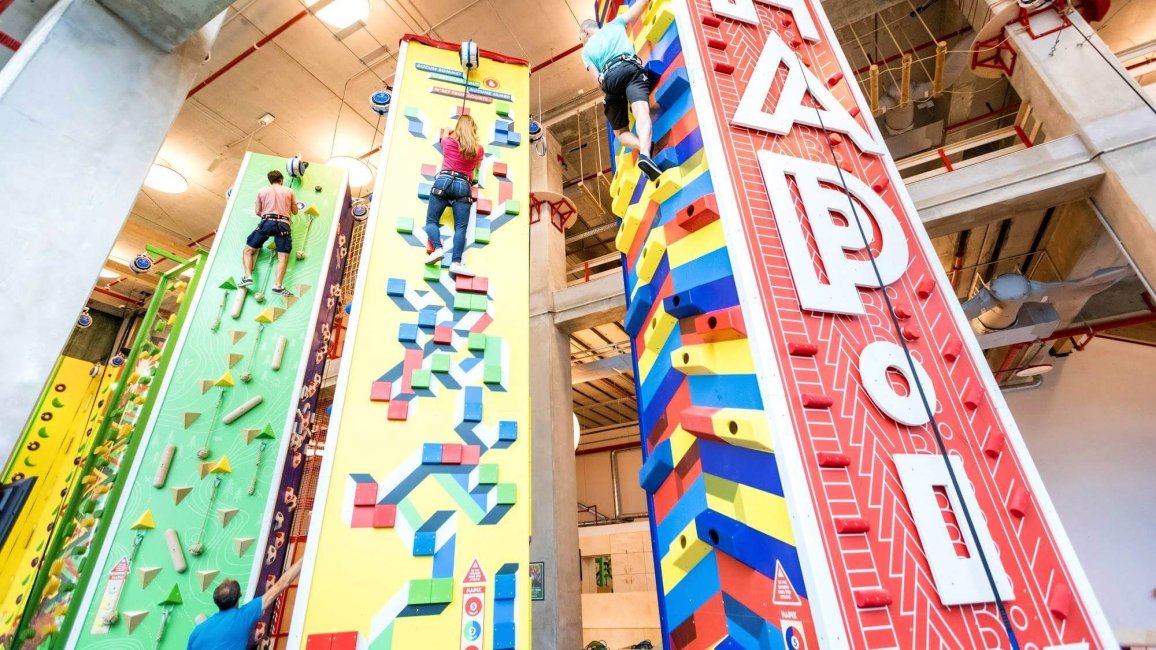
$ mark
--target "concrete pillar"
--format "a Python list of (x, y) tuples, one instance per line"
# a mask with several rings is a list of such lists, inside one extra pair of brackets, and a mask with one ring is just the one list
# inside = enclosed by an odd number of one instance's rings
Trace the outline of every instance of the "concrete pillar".
[(532, 477), (532, 522), (531, 561), (545, 563), (545, 600), (532, 602), (532, 646), (538, 650), (569, 650), (582, 647), (582, 633), (577, 520), (576, 467), (574, 452), (570, 361), (568, 335), (554, 326), (553, 293), (565, 286), (565, 213), (574, 207), (562, 194), (561, 170), (556, 158), (558, 143), (547, 133), (547, 151), (544, 157), (532, 153), (531, 196), (532, 202), (530, 240), (530, 290)]
[[(1019, 23), (1006, 27), (1017, 56), (1011, 81), (1021, 97), (1031, 104), (1035, 116), (1042, 121), (1049, 140), (1074, 133), (1084, 142), (1091, 155), (1105, 170), (1104, 179), (1092, 197), (1150, 288), (1156, 283), (1156, 186), (1151, 181), (1156, 162), (1156, 106), (1147, 97), (1105, 44), (1076, 11), (1067, 15), (1073, 24), (1054, 34), (1035, 38)], [(1054, 12), (1043, 12), (1033, 19), (1033, 30), (1040, 34), (1059, 19)]]
[(0, 341), (5, 341), (7, 373), (0, 396), (0, 459), (7, 458), (91, 290), (93, 284), (135, 200), (143, 180), (216, 37), (223, 15), (211, 22), (171, 54), (162, 52), (94, 0), (59, 0), (0, 73), (0, 196), (4, 196), (5, 254), (0, 257), (0, 303), (6, 307), (0, 322)]

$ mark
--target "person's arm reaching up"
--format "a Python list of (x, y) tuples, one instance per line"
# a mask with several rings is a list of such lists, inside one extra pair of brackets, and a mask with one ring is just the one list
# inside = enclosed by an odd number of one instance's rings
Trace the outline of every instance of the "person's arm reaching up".
[(640, 19), (649, 4), (650, 0), (637, 0), (629, 8), (619, 14), (626, 24), (631, 24)]
[(297, 577), (301, 569), (302, 562), (300, 560), (288, 568), (274, 584), (262, 597), (262, 610), (268, 609), (271, 605), (279, 596)]

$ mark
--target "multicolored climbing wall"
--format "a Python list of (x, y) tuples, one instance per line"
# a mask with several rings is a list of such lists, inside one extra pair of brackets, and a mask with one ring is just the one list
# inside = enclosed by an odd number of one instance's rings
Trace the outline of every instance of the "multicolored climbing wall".
[[(1019, 647), (1111, 648), (1109, 630), (915, 212), (817, 0), (653, 0), (634, 38), (654, 82), (656, 161), (665, 171), (657, 183), (644, 183), (629, 152), (617, 155), (614, 210), (622, 219), (617, 245), (625, 257), (628, 304), (625, 327), (633, 336), (641, 431), (647, 456), (639, 479), (651, 497), (656, 560), (661, 570), (661, 609), (668, 648), (837, 647), (868, 648), (1013, 647), (1000, 621), (993, 590), (1004, 600)], [(915, 379), (930, 401), (963, 496), (957, 496)], [(986, 579), (980, 553), (991, 562), (995, 590)], [(975, 538), (964, 523), (969, 513), (977, 524)]]
[[(423, 266), (427, 241), (423, 230), (430, 184), (440, 164), (439, 131), (451, 129), (461, 107), (464, 82), (456, 45), (411, 36), (404, 39), (398, 62), (394, 104), (387, 122), (376, 195), (369, 222), (309, 536), (289, 646), (311, 648), (450, 648), (500, 650), (529, 647), (529, 606), (527, 567), (529, 546), (528, 219), (522, 212), (528, 200), (529, 148), (521, 143), (528, 124), (528, 65), (482, 50), (480, 67), (469, 74), (466, 107), (478, 124), (486, 155), (481, 167), (475, 216), (471, 220), (465, 261), (479, 277), (452, 277), (443, 264)], [(441, 224), (447, 247), (452, 228), (448, 209)]]
[[(184, 261), (166, 252), (160, 256), (179, 263), (161, 273), (157, 289), (146, 312), (138, 323), (138, 332), (124, 363), (124, 377), (110, 392), (110, 409), (93, 428), (91, 451), (80, 467), (80, 488), (71, 491), (42, 562), (46, 568), (41, 571), (30, 596), (36, 604), (26, 609), (20, 632), (25, 647), (63, 648), (82, 595), (91, 578), (95, 557), (105, 537), (114, 508), (123, 490), (137, 448), (171, 359), (178, 335), (182, 330), (206, 255), (199, 253)], [(176, 311), (161, 312), (165, 304)]]
[(128, 488), (119, 504), (68, 643), (85, 648), (183, 648), (198, 616), (215, 614), (211, 591), (225, 578), (238, 579), (246, 596), (254, 593), (264, 552), (258, 540), (264, 539), (275, 501), (286, 498), (275, 488), (290, 445), (299, 392), (320, 381), (303, 375), (311, 345), (313, 325), (331, 295), (324, 283), (337, 244), (347, 193), (344, 169), (311, 164), (303, 178), (287, 178), (286, 184), (295, 191), (302, 211), (293, 221), (293, 248), (284, 285), (296, 295), (282, 298), (270, 292), (275, 253), (264, 247), (257, 260), (253, 287), (238, 290), (243, 244), (258, 222), (254, 210), (255, 197), (270, 170), (285, 170), (286, 159), (247, 153), (192, 304), (190, 314), (128, 480)]
[(27, 426), (0, 482), (32, 478), (36, 481), (0, 553), (0, 647), (14, 647), (13, 637), (36, 578), (43, 570), (44, 556), (57, 521), (57, 516), (76, 484), (80, 471), (79, 466), (88, 452), (94, 417), (99, 423), (111, 388), (122, 369), (68, 357), (61, 357)]

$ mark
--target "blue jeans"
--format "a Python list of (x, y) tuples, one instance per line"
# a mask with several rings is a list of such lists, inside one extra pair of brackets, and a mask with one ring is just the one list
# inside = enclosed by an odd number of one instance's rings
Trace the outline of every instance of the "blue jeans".
[(470, 197), (471, 187), (467, 181), (444, 174), (439, 174), (435, 179), (433, 188), (444, 192), (444, 196), (429, 195), (425, 233), (435, 248), (441, 248), (442, 244), (439, 224), (441, 216), (447, 206), (451, 207), (454, 220), (454, 232), (451, 262), (461, 262), (466, 242), (466, 235), (472, 204), (466, 200), (455, 200)]

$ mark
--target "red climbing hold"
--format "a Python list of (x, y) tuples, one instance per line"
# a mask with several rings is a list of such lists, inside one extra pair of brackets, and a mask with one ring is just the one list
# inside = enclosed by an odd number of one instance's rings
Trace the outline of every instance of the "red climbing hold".
[(962, 400), (965, 407), (969, 410), (975, 411), (982, 402), (983, 394), (982, 389), (977, 386), (973, 386), (965, 392)]
[(860, 517), (837, 517), (835, 520), (835, 526), (837, 534), (861, 534), (870, 531), (870, 524), (864, 519)]
[(833, 399), (828, 395), (802, 394), (802, 401), (804, 408), (829, 409), (833, 404)]
[(846, 454), (830, 452), (819, 452), (816, 457), (820, 467), (825, 468), (845, 468), (850, 466), (852, 460)]
[(719, 27), (722, 23), (721, 19), (716, 16), (708, 16), (704, 15), (701, 20), (702, 24), (711, 27)]
[(924, 278), (916, 287), (916, 295), (921, 299), (927, 299), (933, 292), (935, 284), (934, 279), (930, 278)]
[(1009, 497), (1007, 506), (1010, 513), (1017, 518), (1023, 518), (1030, 503), (1030, 495), (1026, 489), (1022, 486), (1014, 489)]
[(892, 600), (890, 594), (884, 589), (863, 589), (854, 591), (856, 606), (861, 609), (885, 607), (891, 604)]
[(717, 72), (721, 74), (725, 74), (729, 75), (734, 72), (735, 66), (731, 64), (722, 62), (715, 62), (713, 65), (713, 69)]
[(1001, 454), (1006, 442), (1006, 434), (999, 432), (992, 432), (985, 441), (983, 448), (985, 455), (992, 459), (998, 458)]
[(949, 362), (955, 361), (961, 353), (962, 345), (958, 339), (952, 339), (946, 343), (943, 349), (942, 355), (945, 360)]
[(800, 357), (812, 357), (816, 355), (818, 351), (817, 345), (811, 343), (799, 342), (788, 342), (787, 348), (789, 355)]

